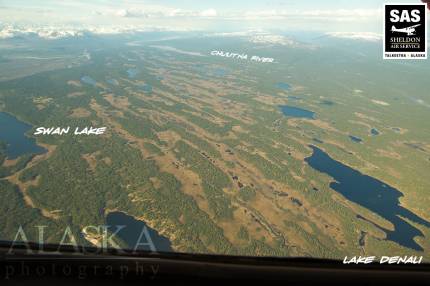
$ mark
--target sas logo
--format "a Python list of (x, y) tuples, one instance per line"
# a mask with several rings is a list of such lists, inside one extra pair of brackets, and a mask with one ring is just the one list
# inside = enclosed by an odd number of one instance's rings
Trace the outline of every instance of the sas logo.
[(426, 4), (385, 4), (384, 38), (384, 59), (427, 59), (427, 37)]

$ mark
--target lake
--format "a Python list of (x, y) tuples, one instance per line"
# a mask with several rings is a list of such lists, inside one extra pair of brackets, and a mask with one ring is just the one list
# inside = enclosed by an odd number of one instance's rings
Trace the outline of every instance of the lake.
[(301, 98), (297, 96), (288, 96), (288, 100), (289, 99), (297, 101), (302, 99)]
[(380, 134), (380, 133), (377, 129), (373, 128), (371, 130), (371, 135), (376, 136)]
[(110, 84), (115, 86), (119, 86), (119, 84), (118, 80), (114, 79), (107, 79), (106, 81)]
[(92, 78), (89, 76), (83, 76), (81, 79), (82, 82), (92, 86), (96, 86), (97, 82)]
[(403, 194), (398, 190), (379, 180), (364, 174), (333, 159), (327, 153), (315, 146), (311, 145), (314, 154), (304, 159), (313, 169), (326, 174), (333, 178), (333, 182), (330, 183), (330, 188), (343, 195), (346, 199), (362, 206), (391, 222), (395, 226), (393, 231), (378, 227), (386, 233), (386, 239), (415, 250), (422, 251), (422, 247), (413, 240), (417, 236), (423, 236), (422, 232), (402, 218), (403, 217), (413, 222), (421, 224), (430, 227), (430, 222), (423, 219), (404, 207), (400, 206), (399, 199)]
[(31, 130), (32, 126), (25, 123), (19, 120), (13, 116), (3, 112), (0, 112), (0, 141), (6, 142), (7, 145), (6, 150), (6, 154), (7, 158), (12, 160), (17, 158), (25, 154), (42, 154), (46, 152), (46, 149), (36, 144), (36, 140), (34, 138), (28, 137), (24, 134), (30, 130)]
[(328, 100), (324, 100), (320, 102), (320, 104), (328, 106), (333, 106), (335, 103), (332, 101)]
[(315, 113), (311, 111), (297, 107), (285, 105), (281, 106), (280, 105), (281, 110), (284, 115), (288, 117), (303, 118), (314, 119), (314, 117)]
[(353, 142), (357, 143), (361, 143), (362, 141), (362, 139), (358, 137), (350, 135), (349, 137)]
[(280, 82), (276, 84), (276, 88), (277, 87), (283, 90), (287, 91), (291, 90), (291, 85), (287, 83), (281, 82)]
[(220, 68), (218, 68), (213, 71), (214, 76), (218, 77), (222, 77), (228, 75), (228, 71), (224, 69)]
[(130, 68), (132, 69), (128, 69), (127, 72), (129, 78), (135, 78), (140, 72), (139, 70), (135, 68)]
[(140, 87), (140, 88), (144, 93), (148, 94), (151, 94), (153, 89), (151, 85), (149, 84), (142, 84), (138, 86)]
[[(155, 230), (146, 225), (145, 221), (138, 220), (133, 217), (126, 214), (122, 212), (109, 212), (106, 218), (107, 223), (109, 226), (113, 226), (113, 232), (116, 230), (117, 226), (126, 226), (122, 229), (116, 235), (123, 240), (128, 245), (130, 249), (134, 249), (135, 245), (139, 242), (143, 244), (149, 242), (144, 234), (139, 240), (140, 235), (141, 235), (144, 228), (146, 227), (150, 239), (151, 239), (156, 251), (163, 252), (172, 252), (171, 244), (168, 238), (161, 235)], [(151, 247), (148, 245), (141, 245), (136, 249), (150, 251)]]

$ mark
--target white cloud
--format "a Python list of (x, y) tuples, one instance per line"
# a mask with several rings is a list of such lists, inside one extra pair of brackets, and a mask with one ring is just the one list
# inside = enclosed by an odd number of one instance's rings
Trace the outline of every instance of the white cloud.
[(200, 14), (200, 16), (205, 17), (216, 17), (218, 15), (216, 10), (214, 9), (209, 9), (202, 11)]
[(297, 44), (297, 42), (287, 37), (279, 35), (264, 34), (262, 35), (255, 35), (251, 36), (249, 40), (254, 43), (269, 44), (274, 44), (286, 46), (292, 46)]
[(273, 34), (260, 29), (255, 30), (242, 31), (238, 32), (216, 33), (205, 34), (208, 37), (232, 37), (241, 38), (255, 44), (268, 45), (276, 45), (293, 47), (297, 47), (309, 49), (313, 49), (317, 47), (312, 45), (299, 42), (289, 37), (281, 35)]
[(61, 26), (26, 26), (0, 25), (0, 39), (7, 39), (22, 36), (36, 36), (45, 39), (57, 39), (71, 37), (80, 37), (88, 34), (101, 35), (128, 34), (153, 31), (189, 31), (191, 30), (178, 27), (150, 26), (123, 25), (119, 26), (87, 26), (83, 27)]
[(335, 10), (315, 10), (305, 11), (301, 13), (303, 16), (307, 16), (322, 17), (320, 16), (329, 17), (368, 17), (381, 16), (382, 14), (382, 10), (380, 9), (339, 9)]
[(335, 10), (268, 10), (250, 11), (246, 11), (241, 14), (233, 14), (229, 16), (239, 19), (300, 19), (304, 20), (309, 19), (317, 20), (336, 21), (360, 21), (366, 19), (370, 19), (373, 17), (377, 17), (382, 15), (382, 9), (339, 9)]
[[(104, 34), (127, 33), (154, 30), (175, 31), (182, 30), (213, 30), (219, 27), (224, 27), (222, 21), (238, 20), (231, 24), (231, 29), (236, 28), (240, 29), (262, 27), (269, 29), (285, 27), (292, 29), (299, 27), (299, 29), (311, 29), (328, 31), (337, 29), (340, 21), (356, 22), (348, 27), (360, 25), (366, 21), (371, 22), (378, 18), (382, 13), (381, 9), (345, 9), (323, 10), (314, 9), (302, 10), (243, 10), (219, 11), (215, 9), (179, 9), (175, 7), (143, 3), (136, 0), (129, 0), (125, 1), (107, 1), (103, 4), (80, 1), (60, 1), (54, 6), (49, 9), (27, 9), (7, 8), (11, 11), (0, 11), (0, 18), (9, 23), (19, 23), (20, 27), (0, 25), (0, 38), (10, 38), (20, 34), (33, 34), (43, 38), (53, 39), (57, 38), (82, 35), (86, 33)], [(254, 32), (247, 36), (251, 42), (263, 44), (294, 45), (294, 41), (285, 37), (263, 34), (259, 34)], [(330, 33), (330, 36), (346, 38), (371, 40), (375, 41), (380, 39), (380, 35), (368, 33)], [(80, 29), (67, 23), (82, 23)], [(23, 27), (24, 23), (37, 26), (27, 26)], [(262, 20), (262, 24), (253, 20)], [(331, 26), (326, 25), (330, 20)], [(342, 29), (347, 30), (347, 26)]]
[[(138, 25), (166, 25), (191, 29), (200, 29), (215, 30), (228, 25), (229, 29), (239, 29), (261, 27), (269, 29), (286, 27), (284, 29), (321, 30), (328, 31), (337, 29), (338, 22), (348, 22), (349, 27), (360, 25), (364, 23), (373, 23), (382, 17), (381, 9), (317, 9), (310, 6), (307, 10), (305, 5), (293, 5), (289, 7), (303, 7), (301, 8), (286, 9), (288, 5), (283, 5), (281, 9), (267, 9), (253, 10), (254, 5), (246, 5), (241, 8), (223, 9), (217, 10), (210, 6), (200, 9), (182, 5), (174, 1), (143, 1), (139, 0), (105, 1), (64, 0), (65, 1), (48, 0), (44, 1), (30, 1), (34, 4), (8, 5), (6, 9), (0, 9), (0, 18), (9, 23), (30, 23), (38, 25), (66, 24), (79, 23), (83, 25)], [(11, 37), (4, 30), (1, 37)], [(4, 1), (13, 3), (13, 0)], [(330, 28), (327, 24), (332, 24)]]
[(1, 29), (0, 32), (0, 39), (4, 39), (13, 38), (15, 35), (15, 31), (11, 29), (6, 27), (6, 28)]
[(20, 36), (37, 36), (41, 38), (50, 39), (55, 39), (67, 37), (74, 37), (83, 35), (82, 31), (77, 30), (72, 28), (68, 28), (58, 29), (50, 27), (41, 27), (37, 28), (33, 27), (16, 27), (11, 25), (7, 25), (2, 28), (0, 26), (0, 39), (6, 39), (15, 37)]
[(163, 18), (186, 17), (198, 18), (201, 17), (216, 17), (219, 15), (215, 9), (210, 9), (199, 11), (181, 9), (162, 6), (135, 6), (133, 7), (128, 7), (116, 9), (110, 8), (106, 8), (95, 12), (96, 15), (109, 16), (113, 16), (127, 18)]
[(214, 33), (206, 34), (206, 36), (211, 37), (246, 37), (251, 35), (252, 34), (258, 34), (265, 33), (261, 30), (250, 30), (246, 31), (230, 32)]
[(186, 10), (167, 6), (157, 5), (138, 4), (134, 3), (133, 5), (125, 5), (114, 7), (109, 7), (99, 8), (96, 13), (101, 15), (136, 18), (143, 18), (147, 17), (152, 18), (178, 17), (201, 18), (210, 17), (220, 19), (229, 19), (246, 20), (253, 19), (255, 20), (262, 19), (266, 20), (271, 19), (300, 19), (304, 20), (308, 19), (334, 21), (359, 21), (381, 16), (383, 11), (380, 9), (347, 9), (325, 10), (318, 9), (302, 10), (278, 10), (274, 9), (268, 10), (250, 10), (240, 11), (236, 10), (228, 12), (219, 13), (217, 10), (212, 8), (204, 10)]
[(361, 40), (376, 42), (382, 40), (382, 35), (377, 33), (369, 32), (329, 32), (325, 34), (332, 37), (348, 39)]
[(124, 9), (121, 9), (115, 12), (116, 16), (122, 17), (126, 17), (129, 13), (128, 10)]

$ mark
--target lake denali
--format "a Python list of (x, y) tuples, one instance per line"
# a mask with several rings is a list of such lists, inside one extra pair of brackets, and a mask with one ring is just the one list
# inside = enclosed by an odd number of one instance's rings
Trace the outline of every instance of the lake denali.
[(32, 126), (23, 122), (19, 120), (13, 116), (3, 112), (0, 112), (0, 141), (5, 142), (6, 144), (6, 154), (7, 158), (12, 160), (17, 158), (25, 154), (42, 154), (46, 152), (44, 148), (36, 144), (35, 138), (27, 137), (26, 134), (32, 127)]
[(423, 248), (413, 239), (418, 236), (423, 237), (423, 234), (413, 223), (421, 224), (430, 228), (430, 223), (404, 207), (400, 205), (399, 198), (403, 196), (401, 192), (393, 187), (377, 179), (362, 173), (340, 162), (335, 160), (322, 150), (315, 146), (311, 145), (310, 147), (313, 151), (313, 155), (304, 159), (313, 169), (326, 174), (334, 179), (330, 184), (330, 188), (344, 196), (347, 199), (366, 208), (374, 213), (391, 222), (394, 226), (394, 230), (389, 230), (374, 224), (378, 228), (386, 233), (386, 239), (398, 243), (399, 245), (419, 251), (423, 251)]

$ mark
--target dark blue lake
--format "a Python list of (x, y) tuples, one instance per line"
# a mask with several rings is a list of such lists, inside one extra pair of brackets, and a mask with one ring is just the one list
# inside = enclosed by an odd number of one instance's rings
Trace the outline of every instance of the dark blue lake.
[(322, 100), (320, 104), (328, 106), (333, 106), (335, 103), (333, 101), (327, 100)]
[(82, 82), (89, 85), (94, 86), (96, 86), (97, 82), (89, 76), (83, 76), (81, 79)]
[(371, 130), (371, 135), (375, 136), (380, 134), (380, 133), (377, 129), (373, 128)]
[(107, 81), (108, 83), (113, 85), (118, 86), (119, 84), (118, 80), (114, 79), (107, 79)]
[(422, 232), (402, 218), (403, 217), (413, 222), (421, 224), (430, 227), (430, 223), (400, 205), (399, 200), (403, 195), (400, 191), (379, 180), (364, 174), (341, 163), (333, 159), (326, 153), (320, 149), (314, 146), (310, 146), (313, 151), (313, 155), (304, 159), (312, 168), (328, 175), (333, 178), (333, 182), (329, 183), (331, 188), (341, 194), (347, 199), (364, 207), (384, 218), (392, 223), (395, 226), (393, 231), (378, 227), (386, 233), (386, 239), (415, 250), (422, 251), (422, 247), (413, 240), (418, 236), (423, 236)]
[[(155, 230), (146, 225), (146, 223), (140, 220), (137, 220), (133, 217), (126, 214), (122, 212), (112, 212), (107, 215), (106, 219), (107, 223), (111, 228), (112, 232), (115, 232), (119, 226), (126, 226), (119, 231), (116, 235), (124, 241), (128, 245), (129, 249), (135, 249), (136, 243), (144, 244), (149, 243), (148, 236), (151, 241), (154, 247), (156, 251), (163, 252), (172, 252), (171, 244), (168, 238), (161, 235)], [(152, 250), (149, 244), (147, 245), (141, 245), (137, 247), (137, 250), (142, 250), (151, 251)], [(147, 233), (142, 235), (143, 231), (146, 227)]]
[(314, 119), (314, 117), (315, 113), (311, 111), (304, 109), (296, 107), (285, 105), (281, 106), (280, 105), (281, 110), (285, 116), (290, 117), (303, 118)]
[(149, 84), (141, 84), (143, 85), (139, 85), (140, 89), (145, 93), (147, 94), (151, 94), (153, 89), (151, 85)]
[(362, 141), (362, 139), (358, 137), (350, 135), (349, 137), (353, 142), (357, 143), (361, 143)]
[(220, 68), (218, 68), (214, 70), (213, 74), (218, 77), (222, 77), (227, 75), (228, 74), (227, 70)]
[(135, 68), (130, 68), (132, 69), (128, 69), (127, 72), (129, 78), (135, 78), (140, 72), (139, 70)]
[(6, 155), (8, 159), (15, 159), (22, 155), (27, 154), (41, 154), (46, 152), (46, 150), (40, 146), (37, 145), (35, 139), (25, 136), (25, 133), (29, 131), (33, 127), (29, 125), (6, 113), (0, 112), (0, 141), (6, 142), (7, 145), (6, 150)]
[(287, 83), (281, 82), (280, 82), (276, 84), (276, 88), (277, 87), (286, 91), (292, 90), (291, 89), (291, 85)]

